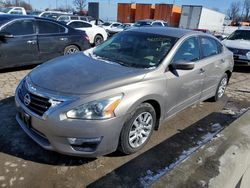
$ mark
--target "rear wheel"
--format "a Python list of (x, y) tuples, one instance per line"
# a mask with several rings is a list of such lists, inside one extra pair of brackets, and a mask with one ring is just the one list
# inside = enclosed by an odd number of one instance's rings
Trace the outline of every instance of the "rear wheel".
[(212, 101), (216, 101), (220, 100), (223, 96), (225, 92), (228, 82), (228, 75), (225, 73), (220, 81), (220, 82), (219, 84), (215, 95), (212, 99)]
[(146, 103), (144, 103), (138, 106), (138, 107), (124, 125), (120, 137), (119, 150), (124, 153), (127, 154), (135, 153), (136, 152), (145, 146), (153, 132), (155, 126), (156, 118), (156, 114), (154, 109), (151, 104)]
[(68, 55), (76, 53), (80, 51), (80, 49), (75, 45), (71, 45), (67, 46), (64, 50), (64, 55)]
[(98, 35), (95, 36), (94, 41), (94, 45), (96, 46), (102, 43), (104, 40), (102, 36), (98, 34)]

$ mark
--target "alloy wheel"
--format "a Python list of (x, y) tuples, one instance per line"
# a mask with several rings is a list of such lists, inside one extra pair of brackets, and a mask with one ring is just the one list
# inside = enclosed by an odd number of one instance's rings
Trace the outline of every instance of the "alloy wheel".
[(140, 114), (139, 114), (132, 124), (129, 134), (129, 145), (133, 148), (137, 148), (144, 144), (149, 137), (153, 127), (153, 119), (152, 115), (148, 112), (144, 112)]

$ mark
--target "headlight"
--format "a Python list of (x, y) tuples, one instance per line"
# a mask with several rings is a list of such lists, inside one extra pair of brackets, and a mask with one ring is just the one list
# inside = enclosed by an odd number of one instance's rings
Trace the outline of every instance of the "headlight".
[(246, 53), (247, 59), (250, 60), (250, 51)]
[(80, 119), (95, 120), (106, 119), (111, 118), (115, 116), (114, 111), (121, 101), (122, 97), (122, 95), (118, 95), (120, 96), (117, 96), (109, 98), (96, 101), (90, 102), (86, 104), (78, 106), (78, 107), (71, 110), (66, 113), (67, 117), (69, 118), (76, 119)]

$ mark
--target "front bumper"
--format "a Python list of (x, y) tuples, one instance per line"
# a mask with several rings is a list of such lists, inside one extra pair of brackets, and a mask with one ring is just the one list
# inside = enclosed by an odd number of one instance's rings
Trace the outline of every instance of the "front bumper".
[[(40, 118), (25, 106), (20, 100), (17, 94), (16, 94), (15, 98), (17, 110), (16, 120), (24, 131), (38, 144), (45, 149), (55, 151), (63, 154), (75, 156), (91, 157), (95, 157), (107, 154), (112, 152), (116, 150), (118, 145), (120, 133), (121, 131), (124, 119), (123, 117), (118, 117), (106, 120), (74, 120), (65, 118), (61, 113), (60, 109), (55, 110), (44, 118)], [(68, 138), (76, 138), (85, 140), (85, 142), (80, 145), (74, 145), (69, 142)], [(23, 118), (23, 114), (24, 114), (30, 117), (29, 123)]]

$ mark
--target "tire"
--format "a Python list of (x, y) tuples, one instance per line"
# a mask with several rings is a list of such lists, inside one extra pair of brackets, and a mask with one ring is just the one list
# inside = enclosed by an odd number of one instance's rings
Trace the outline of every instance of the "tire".
[(118, 150), (125, 154), (131, 154), (136, 152), (143, 148), (145, 146), (152, 134), (156, 123), (156, 113), (154, 109), (151, 104), (145, 103), (141, 103), (137, 108), (131, 115), (129, 119), (125, 122), (123, 129), (122, 129), (120, 137)]
[(97, 34), (94, 39), (94, 45), (97, 46), (103, 42), (104, 41), (103, 37), (99, 34)]
[(75, 45), (71, 45), (67, 46), (64, 50), (64, 55), (68, 55), (76, 53), (80, 51), (80, 49)]
[(210, 99), (215, 102), (219, 100), (223, 97), (228, 83), (228, 79), (229, 79), (227, 74), (225, 73), (220, 81), (218, 86), (216, 92), (215, 96)]

